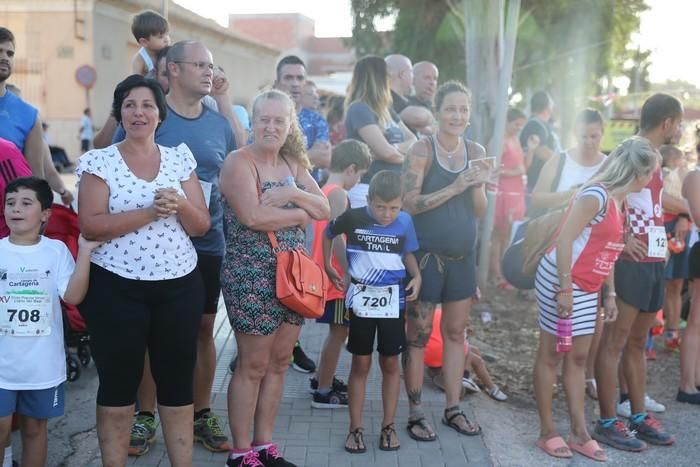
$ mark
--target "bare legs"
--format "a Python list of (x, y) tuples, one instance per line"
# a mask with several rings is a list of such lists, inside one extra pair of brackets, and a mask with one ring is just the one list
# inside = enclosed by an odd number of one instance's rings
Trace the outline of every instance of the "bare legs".
[[(573, 347), (571, 351), (565, 354), (556, 352), (556, 336), (541, 330), (539, 344), (534, 369), (534, 379), (535, 393), (540, 423), (540, 439), (545, 441), (558, 436), (553, 418), (552, 408), (553, 388), (556, 382), (556, 371), (560, 362), (564, 361), (563, 376), (563, 382), (567, 397), (570, 419), (572, 440), (582, 444), (591, 439), (586, 427), (584, 407), (584, 393), (585, 365), (590, 347), (592, 336), (581, 336), (573, 338)], [(562, 455), (568, 453), (568, 448), (561, 448), (554, 451)]]
[(319, 389), (330, 389), (332, 386), (333, 379), (343, 345), (348, 335), (348, 327), (340, 324), (330, 324), (328, 334), (325, 341), (320, 355), (318, 367), (318, 373)]
[[(362, 414), (365, 400), (366, 384), (372, 361), (372, 355), (353, 355), (348, 385), (348, 389), (350, 420), (350, 433), (362, 427)], [(382, 395), (383, 411), (382, 428), (394, 424), (400, 388), (400, 369), (398, 356), (389, 356), (379, 355), (379, 363), (382, 373)], [(394, 446), (392, 442), (388, 440), (389, 446)]]
[[(451, 408), (459, 405), (462, 388), (461, 384), (464, 368), (464, 351), (465, 333), (471, 308), (472, 299), (459, 300), (442, 304), (441, 332), (443, 340), (443, 354), (442, 371), (445, 383), (446, 407)], [(417, 302), (407, 308), (407, 346), (403, 356), (404, 378), (411, 411), (409, 420), (416, 420), (423, 416), (421, 405), (421, 400), (424, 366), (424, 355), (425, 347), (432, 331), (433, 312), (436, 304), (425, 302)], [(414, 433), (420, 437), (431, 436), (433, 431), (416, 426)], [(475, 426), (469, 426), (463, 417), (457, 417), (454, 421), (467, 431), (473, 430)]]
[(348, 396), (350, 419), (350, 432), (362, 427), (362, 412), (365, 399), (366, 383), (371, 366), (372, 355), (353, 355), (350, 373), (348, 381)]
[(585, 375), (586, 382), (585, 383), (586, 391), (593, 399), (597, 399), (597, 386), (595, 383), (595, 362), (604, 326), (603, 319), (598, 312), (596, 320), (596, 325), (594, 333), (592, 337), (591, 343), (586, 362)]
[[(134, 405), (122, 407), (109, 407), (97, 405), (97, 430), (103, 465), (107, 467), (120, 467), (126, 465), (129, 442), (134, 409)], [(159, 410), (168, 456), (172, 465), (179, 467), (192, 467), (193, 421), (193, 406), (169, 407), (160, 405)]]
[[(47, 420), (34, 418), (20, 415), (19, 418), (21, 430), (22, 446), (22, 461), (21, 465), (24, 467), (44, 467), (46, 462), (48, 441), (47, 434)], [(12, 415), (0, 418), (0, 463), (4, 460), (5, 449), (10, 445), (10, 439), (12, 419)]]
[(170, 462), (173, 467), (192, 467), (193, 441), (193, 405), (174, 407), (159, 405), (158, 407), (164, 439)]
[[(240, 450), (250, 449), (252, 441), (257, 443), (270, 442), (281, 397), (284, 379), (294, 345), (302, 328), (285, 323), (270, 336), (254, 336), (236, 332), (238, 351), (237, 366), (228, 388), (228, 412), (235, 449)], [(254, 438), (250, 439), (250, 428), (254, 423)]]
[(624, 352), (623, 359), (623, 373), (629, 388), (630, 400), (632, 407), (632, 413), (639, 413), (644, 411), (644, 399), (646, 387), (646, 369), (644, 353), (644, 348), (649, 330), (655, 320), (655, 313), (641, 313), (636, 308), (627, 304), (618, 298), (617, 305), (619, 313), (616, 321), (605, 324), (596, 360), (595, 368), (601, 419), (607, 419), (616, 418), (616, 392), (618, 369), (620, 362), (620, 355)]
[(109, 407), (97, 405), (96, 414), (98, 440), (100, 448), (103, 467), (121, 467), (126, 465), (131, 427), (134, 409), (134, 405), (122, 407)]
[(665, 327), (668, 331), (673, 330), (678, 332), (680, 325), (682, 303), (682, 299), (681, 295), (683, 283), (683, 279), (671, 279), (666, 281), (666, 288), (663, 309), (665, 317)]
[(445, 303), (442, 307), (441, 330), (443, 341), (443, 364), (442, 369), (445, 382), (446, 408), (457, 406), (460, 402), (462, 391), (462, 380), (464, 369), (464, 356), (465, 334), (471, 308), (471, 299)]
[(193, 392), (194, 398), (194, 408), (195, 412), (210, 407), (212, 385), (215, 373), (216, 361), (216, 351), (213, 336), (214, 325), (216, 314), (203, 314), (201, 319), (197, 343), (197, 358), (194, 370)]
[[(412, 303), (407, 303), (406, 315), (407, 319), (407, 344), (402, 357), (402, 363), (404, 371), (404, 379), (410, 410), (409, 421), (417, 420), (424, 417), (421, 405), (422, 400), (422, 388), (424, 373), (424, 351), (432, 331), (433, 313), (437, 304), (419, 301)], [(421, 438), (435, 437), (434, 431), (426, 424), (425, 427), (417, 426), (413, 428), (415, 435)]]
[(511, 230), (511, 225), (509, 222), (508, 225), (504, 227), (493, 228), (493, 238), (491, 258), (491, 271), (493, 272), (493, 276), (496, 280), (498, 286), (502, 280), (501, 263), (502, 257), (508, 244)]
[[(680, 360), (681, 366), (680, 385), (679, 389), (686, 393), (693, 394), (698, 392), (698, 385), (700, 385), (700, 298), (697, 298), (692, 300), (686, 328), (681, 341), (681, 347)], [(692, 282), (693, 293), (693, 297), (700, 297), (700, 279)]]

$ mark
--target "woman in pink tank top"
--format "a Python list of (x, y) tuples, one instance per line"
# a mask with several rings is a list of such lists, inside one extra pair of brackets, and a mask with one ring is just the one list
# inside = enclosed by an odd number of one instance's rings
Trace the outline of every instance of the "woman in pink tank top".
[[(570, 203), (560, 227), (554, 244), (540, 262), (536, 276), (536, 295), (539, 312), (540, 335), (537, 356), (534, 367), (534, 383), (540, 421), (540, 433), (536, 445), (553, 457), (568, 458), (575, 451), (599, 461), (607, 460), (605, 453), (587, 431), (584, 409), (585, 364), (598, 320), (598, 295), (605, 281), (607, 288), (603, 298), (605, 320), (614, 320), (617, 314), (615, 298), (614, 265), (623, 248), (623, 202), (628, 194), (642, 190), (649, 182), (658, 165), (658, 155), (646, 138), (634, 137), (622, 143), (610, 156), (610, 162), (582, 188)], [(552, 387), (557, 378), (557, 367), (564, 360), (563, 379), (568, 401), (571, 431), (568, 442), (558, 435), (552, 414)], [(561, 323), (567, 323), (570, 331), (567, 339), (563, 336)], [(568, 343), (569, 351), (558, 350), (557, 342)]]

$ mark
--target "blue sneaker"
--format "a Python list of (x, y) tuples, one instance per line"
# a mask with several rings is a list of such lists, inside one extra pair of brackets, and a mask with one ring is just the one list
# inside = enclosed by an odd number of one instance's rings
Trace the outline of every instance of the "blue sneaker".
[(640, 439), (644, 440), (651, 444), (658, 445), (672, 445), (675, 441), (674, 437), (669, 433), (665, 432), (660, 422), (650, 414), (648, 414), (642, 422), (637, 424), (630, 422), (629, 429), (636, 431), (636, 436)]
[(634, 432), (630, 431), (626, 425), (621, 420), (616, 420), (610, 427), (606, 427), (598, 420), (592, 433), (591, 434), (592, 438), (599, 442), (610, 446), (620, 450), (635, 452), (640, 452), (647, 449), (647, 444), (636, 438)]

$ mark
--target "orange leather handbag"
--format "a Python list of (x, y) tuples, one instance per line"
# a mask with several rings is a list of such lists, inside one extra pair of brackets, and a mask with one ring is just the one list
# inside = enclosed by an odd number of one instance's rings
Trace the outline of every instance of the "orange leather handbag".
[[(281, 303), (288, 308), (306, 318), (315, 319), (323, 316), (326, 298), (326, 285), (327, 277), (321, 267), (313, 261), (303, 249), (297, 249), (285, 251), (281, 250), (274, 232), (268, 231), (267, 234), (271, 244), (273, 252), (276, 256), (276, 296)], [(246, 150), (243, 154), (253, 166), (256, 179), (256, 186), (259, 197), (262, 193), (262, 189), (258, 169), (251, 155)]]
[(274, 232), (267, 232), (269, 238), (276, 256), (276, 296), (282, 304), (306, 318), (319, 318), (323, 316), (326, 296), (326, 277), (319, 265), (314, 262), (304, 251), (298, 249), (286, 251), (281, 251)]

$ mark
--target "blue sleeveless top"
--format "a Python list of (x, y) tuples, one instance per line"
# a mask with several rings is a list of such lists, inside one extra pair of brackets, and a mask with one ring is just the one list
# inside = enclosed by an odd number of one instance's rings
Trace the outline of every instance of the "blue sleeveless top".
[[(421, 251), (429, 252), (449, 257), (456, 258), (468, 255), (475, 249), (477, 232), (469, 188), (462, 193), (451, 198), (440, 206), (413, 216), (414, 223)], [(433, 193), (451, 184), (461, 172), (467, 169), (469, 157), (465, 139), (465, 166), (460, 170), (456, 172), (451, 171), (442, 166), (437, 156), (437, 149), (434, 140), (431, 136), (432, 159), (430, 168), (424, 178), (421, 191), (421, 195)]]
[(36, 108), (21, 99), (11, 92), (6, 90), (5, 95), (0, 98), (0, 137), (13, 142), (24, 153), (25, 142), (29, 134), (36, 122), (38, 112)]

